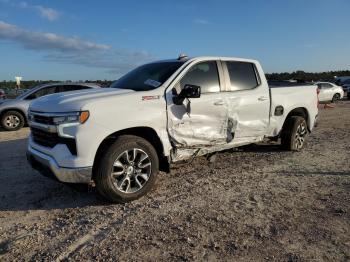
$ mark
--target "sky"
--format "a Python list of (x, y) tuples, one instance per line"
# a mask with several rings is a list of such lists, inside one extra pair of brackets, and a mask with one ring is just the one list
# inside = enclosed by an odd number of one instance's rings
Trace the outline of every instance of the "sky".
[(24, 80), (94, 80), (101, 79), (114, 80), (140, 64), (161, 59), (177, 58), (180, 53), (185, 53), (189, 56), (228, 56), (258, 59), (266, 72), (288, 72), (299, 70), (313, 72), (350, 69), (350, 0), (226, 0), (192, 0), (130, 0), (126, 1), (104, 0), (44, 0), (23, 1), (11, 0), (0, 0), (0, 80), (14, 80), (14, 76), (22, 76)]

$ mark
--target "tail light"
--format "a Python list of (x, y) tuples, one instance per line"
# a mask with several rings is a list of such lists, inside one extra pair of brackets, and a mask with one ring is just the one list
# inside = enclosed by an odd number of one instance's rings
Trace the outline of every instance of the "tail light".
[(320, 88), (318, 87), (316, 88), (317, 98), (317, 108), (319, 105), (319, 98)]

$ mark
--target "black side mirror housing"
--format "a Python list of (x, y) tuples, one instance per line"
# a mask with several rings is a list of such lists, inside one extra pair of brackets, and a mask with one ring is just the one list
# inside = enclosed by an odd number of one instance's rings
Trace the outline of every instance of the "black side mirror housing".
[(201, 88), (200, 86), (192, 85), (187, 85), (187, 83), (181, 91), (179, 95), (185, 98), (199, 98), (201, 94)]
[(172, 91), (174, 96), (173, 99), (174, 104), (179, 105), (181, 105), (186, 98), (199, 98), (201, 95), (201, 87), (199, 86), (186, 84), (182, 90), (181, 90), (180, 94), (176, 94), (176, 90), (174, 88)]

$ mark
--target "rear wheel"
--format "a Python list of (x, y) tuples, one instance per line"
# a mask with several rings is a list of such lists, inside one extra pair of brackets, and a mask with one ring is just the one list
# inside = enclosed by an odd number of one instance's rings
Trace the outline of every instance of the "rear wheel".
[(299, 116), (293, 116), (286, 120), (287, 121), (282, 131), (281, 138), (282, 147), (287, 150), (292, 151), (299, 151), (304, 147), (306, 138), (307, 138), (308, 132), (307, 126), (306, 122), (304, 118)]
[(140, 198), (150, 191), (155, 183), (157, 174), (159, 169), (159, 160), (155, 149), (150, 143), (142, 138), (135, 136), (122, 136), (117, 139), (106, 151), (101, 158), (97, 168), (96, 179), (96, 186), (101, 195), (113, 202), (122, 203), (128, 202)]
[(339, 99), (340, 101), (340, 94), (336, 93), (336, 95), (335, 93), (332, 99), (333, 104), (334, 103), (338, 101)]
[(22, 114), (16, 111), (8, 111), (2, 115), (1, 122), (2, 127), (6, 130), (9, 131), (14, 131), (18, 130), (24, 126), (24, 118)]

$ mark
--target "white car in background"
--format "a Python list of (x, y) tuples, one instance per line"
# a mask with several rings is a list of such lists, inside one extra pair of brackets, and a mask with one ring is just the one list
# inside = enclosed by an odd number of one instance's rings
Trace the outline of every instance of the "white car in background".
[(319, 94), (319, 101), (322, 102), (328, 102), (330, 101), (334, 103), (335, 102), (343, 98), (344, 96), (344, 92), (342, 87), (329, 82), (319, 82), (315, 83), (318, 87), (320, 91)]

